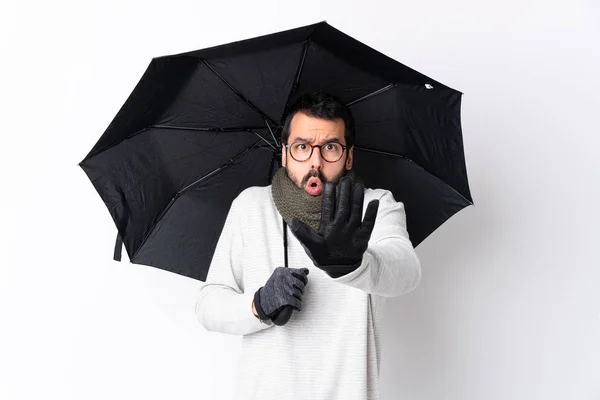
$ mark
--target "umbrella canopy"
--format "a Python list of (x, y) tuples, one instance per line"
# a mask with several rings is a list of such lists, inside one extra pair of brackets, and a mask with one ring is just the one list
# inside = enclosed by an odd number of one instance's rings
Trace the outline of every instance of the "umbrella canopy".
[[(108, 208), (131, 262), (155, 267), (204, 281), (219, 237), (232, 201), (240, 192), (251, 186), (267, 186), (280, 163), (281, 148), (280, 135), (286, 110), (297, 97), (306, 92), (322, 90), (336, 96), (350, 108), (356, 121), (354, 168), (367, 187), (388, 189), (405, 204), (408, 231), (415, 247), (456, 212), (473, 203), (467, 179), (460, 121), (461, 92), (454, 90), (386, 56), (325, 23), (321, 23), (206, 49), (153, 59), (136, 87), (97, 143), (79, 164), (91, 181)], [(120, 259), (120, 242), (114, 258)]]

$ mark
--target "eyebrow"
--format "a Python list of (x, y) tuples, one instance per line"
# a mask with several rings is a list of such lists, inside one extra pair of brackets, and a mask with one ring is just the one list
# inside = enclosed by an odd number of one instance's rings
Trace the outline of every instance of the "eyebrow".
[[(331, 139), (326, 139), (322, 144), (330, 143), (333, 142), (337, 142), (341, 144), (341, 141), (337, 138), (329, 138)], [(312, 141), (306, 138), (301, 137), (297, 137), (293, 142), (302, 141), (312, 143)]]

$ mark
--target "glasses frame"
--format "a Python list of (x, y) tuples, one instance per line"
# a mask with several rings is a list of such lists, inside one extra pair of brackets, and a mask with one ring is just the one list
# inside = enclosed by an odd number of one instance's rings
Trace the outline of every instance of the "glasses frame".
[[(319, 153), (321, 158), (326, 162), (333, 163), (337, 162), (342, 159), (346, 150), (348, 146), (343, 145), (339, 142), (335, 141), (331, 142), (327, 142), (320, 145), (313, 145), (307, 142), (301, 141), (295, 141), (290, 144), (285, 145), (286, 151), (288, 151), (290, 155), (295, 161), (300, 162), (305, 162), (311, 159), (315, 147), (319, 148)], [(341, 145), (343, 151), (338, 159), (334, 161), (330, 161), (326, 159), (323, 155), (322, 150), (322, 146), (334, 143)], [(311, 151), (309, 155), (306, 159), (301, 161), (295, 158), (291, 153), (290, 146), (291, 146), (298, 142), (305, 143), (309, 146), (311, 146)]]

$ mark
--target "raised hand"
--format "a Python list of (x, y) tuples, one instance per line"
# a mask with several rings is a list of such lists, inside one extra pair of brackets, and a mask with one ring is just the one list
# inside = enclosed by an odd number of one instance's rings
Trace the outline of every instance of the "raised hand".
[(327, 182), (324, 187), (320, 225), (317, 232), (296, 218), (289, 222), (292, 232), (301, 243), (314, 264), (334, 278), (347, 274), (360, 266), (363, 255), (366, 250), (374, 226), (379, 204), (379, 200), (373, 200), (368, 204), (363, 221), (362, 214), (364, 198), (364, 186), (360, 183), (353, 185), (349, 177), (343, 177), (340, 181), (339, 198), (336, 202), (336, 188), (333, 183)]

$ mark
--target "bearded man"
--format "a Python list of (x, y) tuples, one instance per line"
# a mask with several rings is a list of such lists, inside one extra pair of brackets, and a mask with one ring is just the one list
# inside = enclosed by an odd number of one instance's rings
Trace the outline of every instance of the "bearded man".
[(235, 399), (244, 400), (372, 400), (379, 399), (379, 373), (381, 362), (380, 330), (386, 298), (395, 297), (412, 291), (421, 279), (421, 265), (407, 233), (404, 204), (396, 201), (389, 190), (366, 188), (352, 170), (355, 130), (353, 118), (349, 109), (334, 97), (322, 92), (304, 94), (290, 107), (282, 131), (281, 168), (275, 173), (271, 186), (247, 188), (233, 201), (211, 263), (206, 281), (200, 292), (196, 307), (197, 318), (206, 330), (243, 336), (240, 359), (237, 370)]

